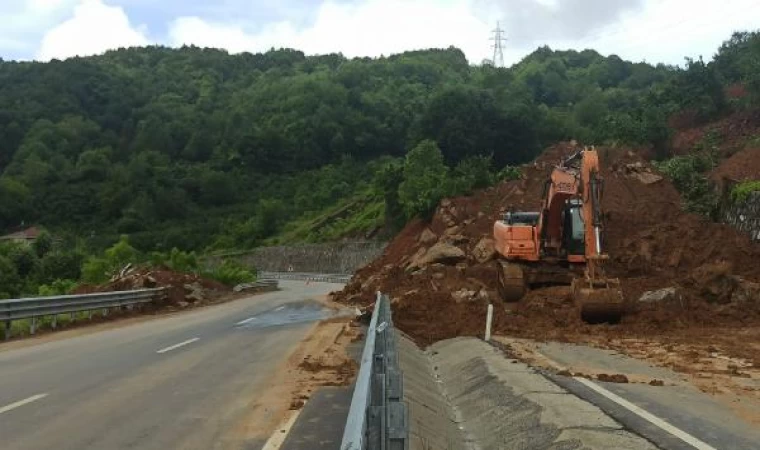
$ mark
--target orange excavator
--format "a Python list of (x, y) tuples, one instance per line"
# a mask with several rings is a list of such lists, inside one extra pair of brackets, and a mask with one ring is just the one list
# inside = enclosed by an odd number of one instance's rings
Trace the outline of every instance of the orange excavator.
[(503, 218), (494, 224), (495, 247), (499, 255), (497, 262), (499, 294), (505, 302), (519, 301), (531, 287), (554, 285), (571, 285), (573, 300), (579, 308), (582, 319), (588, 323), (619, 322), (623, 312), (623, 297), (619, 280), (605, 277), (603, 266), (608, 257), (602, 247), (604, 226), (601, 205), (603, 187), (597, 150), (587, 147), (576, 152), (555, 167), (544, 187), (541, 210), (537, 212), (507, 212)]

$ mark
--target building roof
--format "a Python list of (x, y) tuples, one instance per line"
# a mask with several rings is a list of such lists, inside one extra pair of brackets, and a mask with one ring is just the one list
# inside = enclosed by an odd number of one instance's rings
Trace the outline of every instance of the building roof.
[(24, 230), (12, 233), (2, 236), (0, 236), (0, 240), (22, 240), (20, 239), (32, 240), (36, 239), (40, 235), (40, 230), (36, 227), (31, 227)]

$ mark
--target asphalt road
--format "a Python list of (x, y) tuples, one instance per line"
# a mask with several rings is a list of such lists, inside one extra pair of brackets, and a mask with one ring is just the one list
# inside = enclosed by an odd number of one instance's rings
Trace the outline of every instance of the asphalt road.
[(246, 420), (277, 368), (304, 337), (314, 321), (331, 314), (311, 299), (336, 289), (338, 285), (282, 281), (283, 290), (113, 329), (14, 348), (0, 346), (0, 448), (9, 450), (176, 449), (260, 448), (267, 436), (257, 435)]
[(569, 344), (549, 343), (539, 345), (539, 352), (550, 359), (564, 365), (594, 368), (613, 373), (638, 374), (664, 380), (667, 385), (659, 387), (636, 383), (625, 384), (611, 383), (548, 375), (555, 382), (576, 395), (598, 406), (608, 414), (634, 431), (666, 450), (694, 449), (706, 450), (715, 449), (752, 450), (760, 449), (760, 430), (740, 418), (727, 406), (683, 381), (681, 376), (665, 368), (653, 367), (644, 362), (605, 350)]

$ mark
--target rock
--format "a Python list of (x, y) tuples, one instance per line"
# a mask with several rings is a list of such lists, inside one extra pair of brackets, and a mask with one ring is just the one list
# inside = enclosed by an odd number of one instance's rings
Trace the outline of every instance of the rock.
[(445, 274), (441, 272), (437, 272), (437, 273), (432, 274), (432, 278), (437, 280), (441, 280), (445, 278)]
[(647, 172), (641, 172), (634, 175), (641, 183), (648, 185), (656, 183), (664, 179), (662, 176)]
[(477, 217), (480, 218), (484, 217), (485, 216), (485, 212), (484, 214), (481, 210), (481, 212), (478, 212)]
[(155, 278), (153, 276), (149, 275), (143, 279), (143, 286), (146, 288), (154, 288), (157, 286), (157, 282)]
[(459, 227), (454, 224), (455, 225), (451, 226), (445, 230), (444, 235), (449, 236), (459, 234), (460, 230)]
[(186, 284), (183, 287), (185, 291), (185, 292), (189, 293), (197, 291), (203, 291), (203, 287), (198, 281), (192, 283)]
[(600, 374), (596, 376), (599, 381), (613, 383), (628, 383), (629, 381), (626, 375), (620, 374), (611, 374), (613, 375), (605, 374)]
[(647, 291), (639, 298), (639, 302), (650, 303), (658, 302), (669, 301), (676, 299), (677, 291), (675, 287), (671, 287), (653, 291)]
[(188, 294), (185, 295), (185, 299), (190, 302), (193, 303), (197, 302), (201, 302), (205, 299), (204, 295), (202, 291), (193, 291), (192, 293)]
[(450, 244), (442, 243), (438, 243), (432, 247), (419, 257), (413, 257), (407, 269), (415, 269), (425, 267), (434, 263), (453, 263), (461, 260), (465, 258), (465, 252), (458, 248)]
[(456, 267), (459, 271), (464, 272), (465, 272), (468, 266), (466, 263), (460, 263), (456, 264)]
[(428, 228), (426, 228), (421, 234), (418, 240), (419, 243), (426, 246), (433, 244), (437, 239), (438, 238), (435, 233), (434, 233)]
[(454, 217), (457, 217), (458, 215), (458, 211), (455, 206), (451, 206), (449, 210), (449, 214)]
[(478, 263), (484, 263), (491, 260), (496, 256), (496, 252), (494, 247), (495, 243), (493, 239), (484, 236), (472, 250), (472, 254), (475, 259)]
[(185, 301), (179, 301), (177, 304), (178, 307), (183, 308), (187, 308), (189, 305), (189, 303)]
[(473, 291), (463, 288), (450, 294), (456, 303), (461, 303), (467, 301), (471, 301), (475, 296), (475, 291)]
[(490, 300), (490, 296), (488, 292), (485, 288), (482, 288), (478, 293), (478, 297), (479, 299), (487, 302)]
[(731, 264), (724, 262), (704, 264), (693, 271), (687, 281), (691, 286), (696, 288), (701, 296), (705, 298), (708, 302), (714, 303), (725, 304), (731, 302), (734, 293), (740, 285), (740, 279), (732, 274), (732, 269)]
[(444, 236), (443, 242), (454, 245), (458, 245), (463, 244), (469, 242), (469, 238), (463, 235), (459, 234), (452, 234), (454, 235), (450, 235)]
[(731, 302), (739, 304), (746, 303), (754, 303), (752, 304), (760, 303), (760, 283), (750, 282), (739, 278), (737, 287), (734, 291), (731, 297)]
[(448, 199), (443, 199), (440, 204), (444, 208), (449, 206), (451, 205), (451, 201)]

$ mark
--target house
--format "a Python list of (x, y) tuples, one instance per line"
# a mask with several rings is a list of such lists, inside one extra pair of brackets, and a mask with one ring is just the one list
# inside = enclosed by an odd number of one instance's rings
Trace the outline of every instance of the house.
[(36, 227), (31, 227), (24, 230), (8, 234), (0, 237), (0, 241), (10, 241), (20, 243), (32, 244), (37, 238), (39, 236), (41, 231)]

